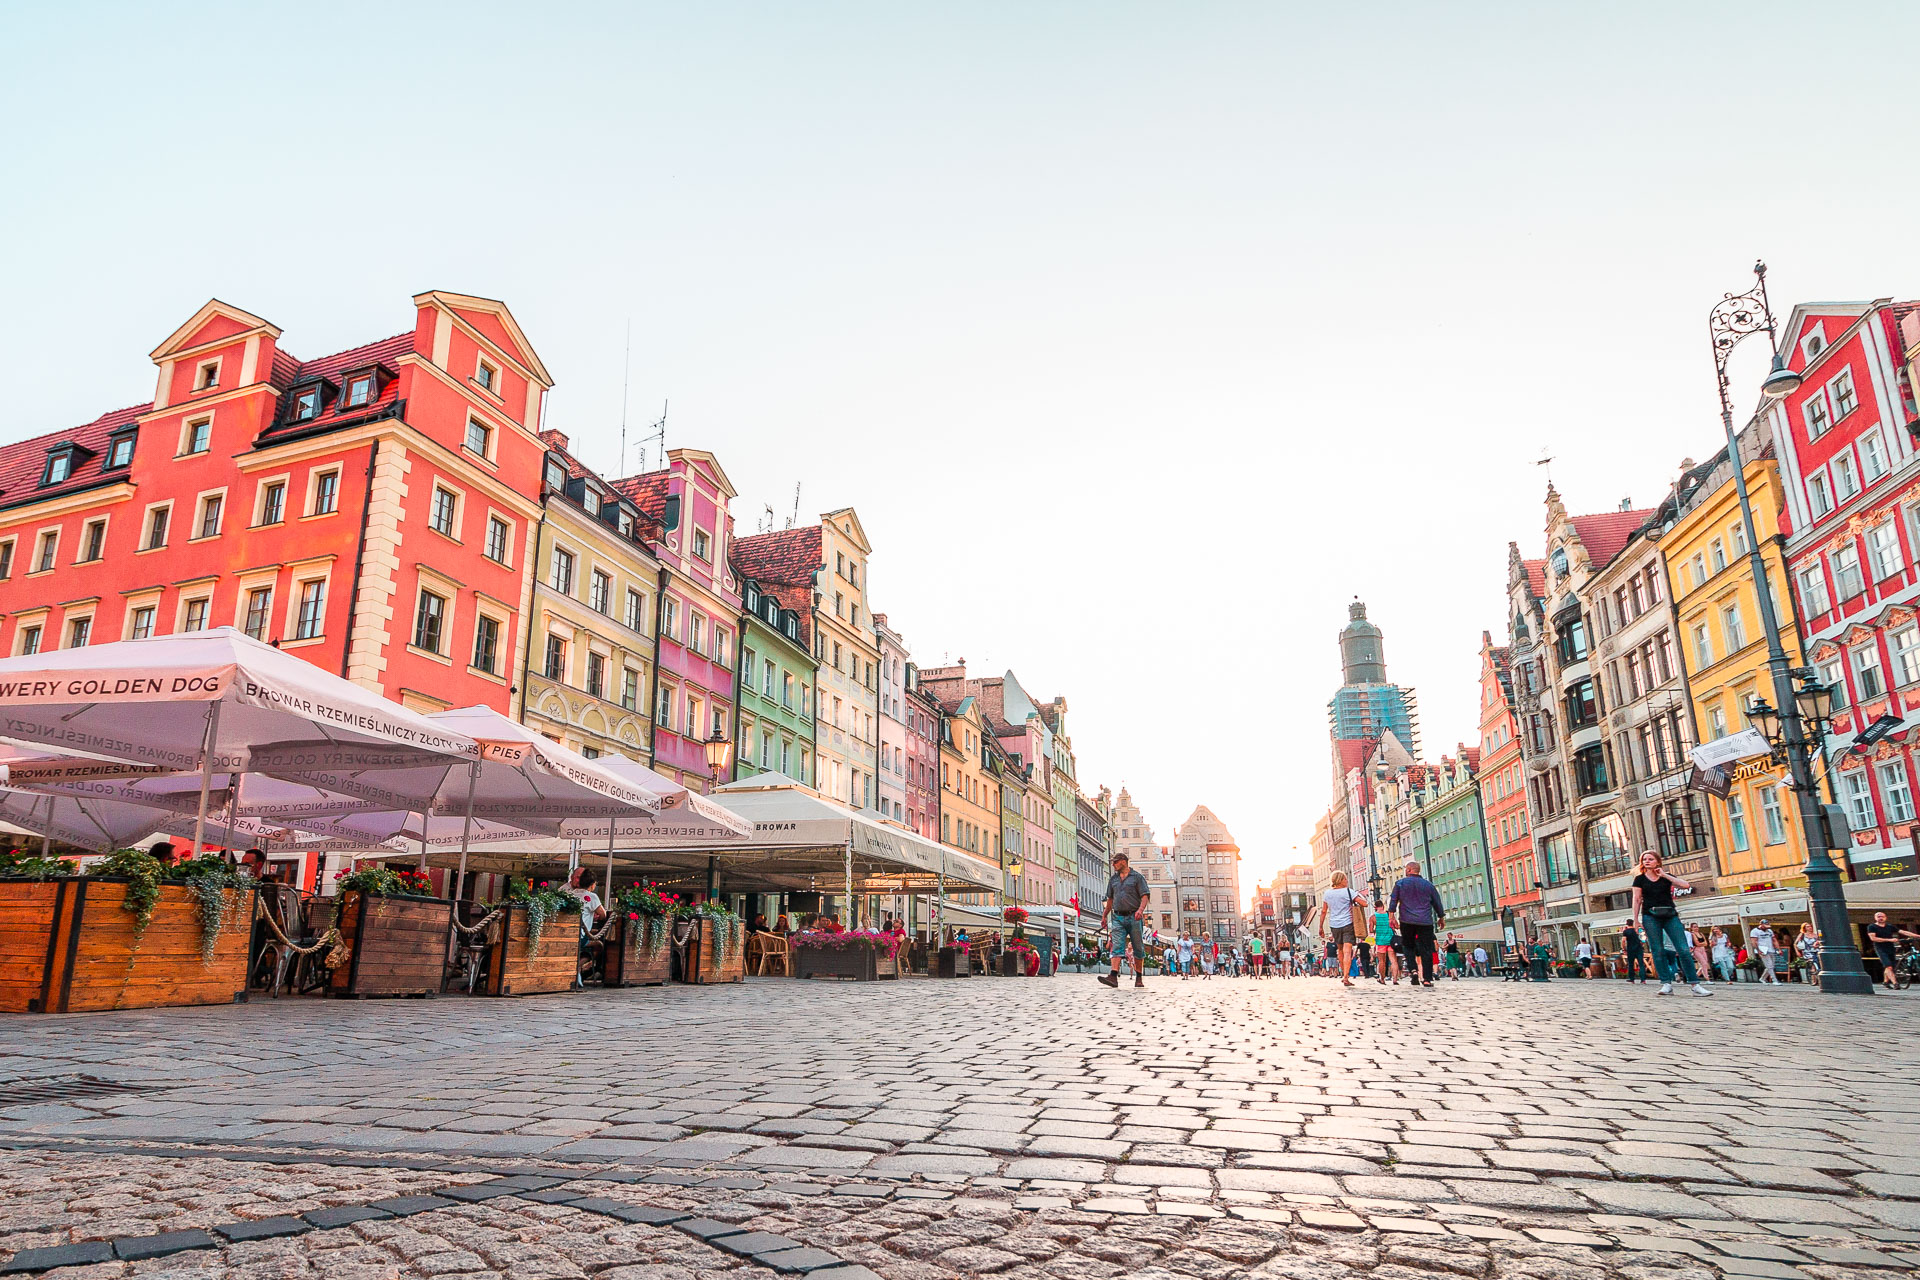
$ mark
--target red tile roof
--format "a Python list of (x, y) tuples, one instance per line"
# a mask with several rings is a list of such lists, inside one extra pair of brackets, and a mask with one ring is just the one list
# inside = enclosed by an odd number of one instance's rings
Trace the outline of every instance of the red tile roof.
[[(278, 419), (261, 435), (267, 436), (296, 431), (303, 433), (330, 423), (362, 418), (393, 406), (397, 402), (399, 387), (399, 360), (413, 351), (414, 333), (405, 333), (308, 361), (294, 363), (290, 371), (278, 351), (270, 378), (281, 391), (322, 377), (336, 386), (336, 392), (316, 417), (295, 422)], [(342, 375), (377, 365), (382, 366), (396, 376), (387, 379), (376, 397), (368, 403), (349, 407), (338, 393)]]
[(665, 504), (668, 494), (670, 473), (664, 470), (619, 479), (612, 482), (614, 487), (637, 506), (644, 513), (657, 519), (664, 517)]
[(1587, 551), (1592, 568), (1597, 571), (1611, 562), (1624, 548), (1635, 532), (1645, 525), (1654, 513), (1652, 508), (1570, 517), (1571, 522)]
[(756, 583), (764, 593), (796, 616), (798, 627), (798, 639), (801, 646), (810, 650), (812, 643), (812, 592), (810, 586), (773, 583), (761, 583), (756, 579)]
[(1544, 599), (1546, 587), (1546, 563), (1544, 559), (1522, 561), (1522, 565), (1527, 575), (1530, 593), (1535, 599)]
[(731, 560), (737, 572), (761, 582), (812, 586), (815, 572), (821, 567), (822, 541), (820, 526), (813, 526), (734, 538), (732, 546)]
[[(152, 409), (150, 403), (112, 411), (80, 427), (62, 429), (0, 448), (0, 507), (37, 500), (90, 486), (101, 480), (106, 459), (107, 439), (114, 429), (132, 423)], [(66, 480), (41, 489), (40, 480), (45, 473), (48, 452), (56, 445), (70, 442), (90, 451), (92, 456), (79, 459)]]
[(1352, 769), (1363, 768), (1375, 745), (1372, 739), (1348, 739), (1335, 742), (1342, 768), (1342, 775)]
[(1464, 747), (1459, 747), (1460, 753), (1471, 771), (1477, 773), (1480, 767), (1482, 755), (1481, 749), (1477, 747)]

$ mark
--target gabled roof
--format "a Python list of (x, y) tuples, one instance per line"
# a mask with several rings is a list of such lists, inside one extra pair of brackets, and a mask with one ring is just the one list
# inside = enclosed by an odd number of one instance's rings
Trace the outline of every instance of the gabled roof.
[[(116, 428), (136, 424), (141, 416), (151, 410), (151, 403), (111, 411), (78, 428), (66, 428), (0, 448), (0, 507), (35, 501), (92, 486), (102, 479), (108, 438)], [(43, 488), (39, 485), (49, 453), (55, 446), (69, 443), (89, 451), (63, 482)]]
[[(258, 330), (277, 340), (282, 331), (264, 319), (216, 299), (211, 299), (152, 351), (149, 357), (158, 362), (181, 350), (204, 345), (208, 342), (225, 340)], [(219, 331), (199, 336), (211, 326)]]
[[(345, 391), (340, 385), (344, 375), (375, 366), (383, 367), (397, 376), (402, 358), (413, 351), (414, 334), (410, 331), (309, 361), (288, 364), (277, 357), (270, 377), (281, 392), (321, 378), (334, 385), (336, 393)], [(280, 413), (261, 435), (263, 439), (294, 432), (307, 433), (335, 422), (362, 419), (389, 411), (398, 399), (400, 382), (396, 376), (384, 379), (375, 398), (366, 404), (348, 407), (339, 393), (326, 400), (318, 416), (296, 422), (284, 420), (288, 405), (283, 398)]]
[(812, 586), (815, 573), (821, 566), (821, 528), (817, 525), (734, 538), (732, 545), (731, 558), (737, 572), (765, 583)]
[(1596, 571), (1605, 567), (1624, 549), (1633, 536), (1654, 513), (1653, 509), (1638, 509), (1582, 516), (1573, 516), (1569, 519), (1587, 552), (1591, 566)]
[(616, 480), (612, 482), (613, 487), (635, 504), (642, 512), (656, 519), (664, 517), (665, 504), (669, 491), (670, 474), (666, 469)]
[[(505, 304), (497, 300), (439, 290), (429, 290), (411, 299), (417, 307), (434, 301), (451, 312), (473, 312), (486, 318), (487, 324), (476, 324), (470, 316), (459, 317), (508, 357), (521, 365), (546, 387), (553, 386), (553, 380)], [(498, 332), (486, 332), (489, 327), (497, 327)]]

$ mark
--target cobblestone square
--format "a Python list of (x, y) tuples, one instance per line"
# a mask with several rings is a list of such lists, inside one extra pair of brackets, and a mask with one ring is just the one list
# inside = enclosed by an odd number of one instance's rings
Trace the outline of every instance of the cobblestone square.
[(674, 987), (497, 1001), (271, 1002), (207, 1009), (10, 1019), (0, 1040), (0, 1079), (47, 1083), (94, 1076), (127, 1088), (0, 1109), (0, 1268), (70, 1276), (673, 1277), (715, 1273), (921, 1280), (991, 1274), (1025, 1278), (1534, 1276), (1544, 1280), (1861, 1277), (1920, 1269), (1920, 1123), (1911, 1100), (1920, 1006), (1902, 996), (1837, 1000), (1799, 989), (1723, 988), (1711, 999), (1661, 999), (1622, 982), (1466, 983), (1345, 991), (1329, 981), (1159, 981), (1111, 992), (1087, 977), (840, 985), (760, 979), (731, 989)]

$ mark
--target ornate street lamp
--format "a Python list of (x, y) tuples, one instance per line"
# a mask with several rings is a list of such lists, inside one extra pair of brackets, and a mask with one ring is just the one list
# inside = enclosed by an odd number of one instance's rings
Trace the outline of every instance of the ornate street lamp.
[[(1774, 689), (1773, 704), (1760, 703), (1776, 719), (1809, 856), (1805, 871), (1811, 915), (1822, 941), (1820, 985), (1824, 993), (1873, 994), (1873, 982), (1865, 972), (1848, 916), (1839, 869), (1831, 857), (1825, 815), (1812, 773), (1806, 710), (1817, 709), (1822, 691), (1831, 709), (1831, 690), (1794, 688), (1767, 579), (1761, 544), (1757, 536), (1734, 425), (1726, 363), (1733, 349), (1746, 338), (1764, 331), (1772, 351), (1771, 369), (1760, 389), (1769, 402), (1791, 393), (1802, 383), (1800, 375), (1787, 368), (1776, 342), (1775, 323), (1766, 295), (1764, 262), (1755, 262), (1756, 286), (1743, 294), (1728, 294), (1709, 311), (1709, 328), (1723, 423)], [(1802, 694), (1810, 700), (1807, 708), (1801, 705)]]
[(711, 780), (716, 787), (719, 783), (721, 772), (727, 768), (733, 748), (733, 744), (720, 728), (716, 725), (710, 738), (705, 741), (703, 745)]

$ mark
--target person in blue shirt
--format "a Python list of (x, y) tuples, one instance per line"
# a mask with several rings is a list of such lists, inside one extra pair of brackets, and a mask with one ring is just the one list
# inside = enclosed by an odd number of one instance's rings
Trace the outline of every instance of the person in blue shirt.
[(1394, 884), (1389, 901), (1390, 918), (1402, 936), (1411, 962), (1410, 969), (1414, 984), (1424, 989), (1432, 989), (1436, 930), (1444, 925), (1445, 909), (1435, 886), (1420, 874), (1420, 863), (1410, 860), (1405, 864), (1403, 877)]

